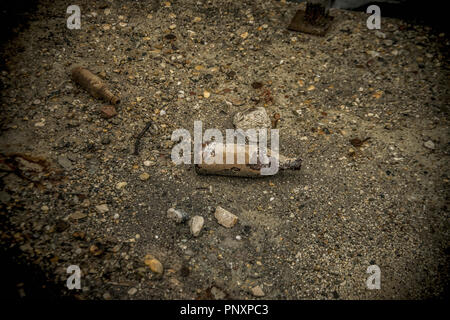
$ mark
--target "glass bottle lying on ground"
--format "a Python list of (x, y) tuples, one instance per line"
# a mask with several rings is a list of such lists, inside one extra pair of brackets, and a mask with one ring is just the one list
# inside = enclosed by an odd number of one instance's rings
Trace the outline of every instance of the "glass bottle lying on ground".
[(207, 175), (218, 175), (248, 177), (262, 177), (275, 175), (280, 170), (300, 170), (302, 161), (300, 158), (289, 158), (279, 154), (273, 150), (263, 148), (255, 144), (230, 144), (212, 141), (203, 144), (201, 151), (203, 160), (202, 163), (194, 164), (195, 170), (198, 174)]

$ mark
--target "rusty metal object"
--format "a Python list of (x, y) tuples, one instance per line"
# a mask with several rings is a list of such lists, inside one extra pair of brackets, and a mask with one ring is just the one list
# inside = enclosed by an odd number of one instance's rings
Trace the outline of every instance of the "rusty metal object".
[(103, 99), (112, 104), (118, 104), (121, 100), (111, 92), (100, 78), (92, 73), (87, 69), (80, 66), (75, 66), (71, 71), (72, 76), (73, 80), (86, 90), (93, 96), (99, 99)]
[(273, 116), (272, 123), (272, 129), (273, 129), (277, 128), (278, 123), (281, 117), (279, 113), (275, 113)]
[[(261, 163), (259, 157), (256, 160), (256, 164), (249, 160), (254, 158), (255, 154), (251, 154), (252, 152), (248, 144), (244, 146), (243, 152), (245, 152), (245, 161), (241, 164), (238, 163), (238, 145), (234, 143), (230, 149), (232, 149), (231, 156), (234, 157), (234, 164), (226, 164), (227, 144), (222, 144), (224, 150), (222, 154), (223, 158), (223, 164), (212, 163), (212, 164), (203, 163), (194, 165), (195, 170), (198, 174), (205, 175), (219, 175), (226, 176), (249, 177), (255, 178), (269, 176), (271, 175), (264, 175), (260, 172), (262, 168), (269, 168), (271, 164), (265, 164)], [(278, 159), (278, 170), (300, 170), (302, 161), (300, 158), (289, 158), (279, 154)], [(203, 144), (202, 154), (211, 152), (205, 149), (211, 147), (213, 143)], [(267, 149), (267, 156), (271, 157), (271, 150)]]
[(328, 14), (327, 0), (323, 1), (308, 1), (306, 5), (306, 10), (299, 9), (296, 13), (288, 27), (289, 30), (297, 31), (301, 32), (320, 36), (324, 36), (330, 27), (333, 19), (333, 17)]

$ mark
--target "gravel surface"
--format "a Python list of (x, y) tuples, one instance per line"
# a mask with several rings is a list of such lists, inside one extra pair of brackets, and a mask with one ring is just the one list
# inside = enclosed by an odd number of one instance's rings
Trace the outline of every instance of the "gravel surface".
[[(448, 297), (449, 235), (448, 191), (449, 187), (449, 36), (425, 26), (408, 24), (393, 18), (382, 18), (382, 30), (367, 30), (365, 13), (330, 9), (335, 22), (325, 37), (317, 37), (285, 30), (299, 5), (275, 1), (251, 0), (184, 1), (158, 2), (76, 0), (82, 11), (81, 31), (66, 28), (66, 1), (43, 1), (38, 4), (28, 26), (4, 45), (1, 71), (0, 212), (2, 250), (42, 271), (44, 279), (60, 287), (58, 295), (87, 299), (394, 299)], [(201, 120), (205, 128), (231, 129), (234, 114), (248, 107), (265, 107), (271, 119), (279, 113), (280, 152), (289, 157), (303, 157), (303, 169), (260, 179), (197, 175), (191, 166), (171, 163), (172, 131), (181, 127), (193, 132), (194, 121)], [(108, 118), (100, 112), (105, 103), (91, 96), (70, 79), (70, 66), (80, 63), (99, 76), (121, 99), (116, 115)], [(170, 207), (204, 219), (202, 230), (194, 237), (187, 222), (178, 223), (166, 215)], [(82, 273), (80, 290), (66, 289), (67, 266), (78, 265)], [(367, 267), (375, 264), (381, 268), (381, 290), (367, 290)], [(213, 214), (219, 206), (237, 216), (237, 223), (229, 229), (219, 224)], [(22, 298), (31, 292), (25, 274), (18, 274), (13, 287)], [(150, 121), (149, 130), (141, 136), (138, 156), (134, 154), (135, 140)]]

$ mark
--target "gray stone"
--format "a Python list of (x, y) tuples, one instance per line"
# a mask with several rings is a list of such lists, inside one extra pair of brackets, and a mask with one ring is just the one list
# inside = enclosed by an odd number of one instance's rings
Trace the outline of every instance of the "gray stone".
[(381, 56), (381, 54), (380, 53), (376, 51), (370, 50), (371, 51), (367, 51), (367, 54), (371, 56), (372, 58), (376, 58)]
[(271, 126), (271, 122), (264, 107), (251, 107), (241, 112), (237, 112), (234, 116), (233, 120), (233, 124), (237, 129), (241, 129), (245, 130), (249, 129), (264, 128), (269, 129)]
[(6, 204), (10, 201), (11, 197), (10, 196), (7, 192), (3, 191), (0, 191), (0, 201), (1, 203)]
[(238, 219), (239, 218), (230, 212), (218, 206), (216, 209), (215, 214), (215, 218), (217, 219), (218, 223), (227, 228), (231, 228), (237, 223)]
[(381, 38), (379, 39), (384, 39), (386, 38), (386, 34), (380, 31), (376, 31), (375, 33), (376, 37)]
[(129, 289), (128, 293), (129, 295), (133, 295), (137, 293), (137, 289), (133, 287), (134, 288)]
[(196, 216), (192, 217), (189, 223), (190, 227), (191, 234), (195, 237), (197, 237), (200, 233), (203, 227), (204, 223), (204, 218), (200, 216)]
[(429, 140), (425, 142), (424, 145), (427, 148), (433, 150), (435, 149), (435, 145), (433, 141)]
[(76, 211), (70, 215), (70, 218), (74, 220), (79, 220), (84, 218), (88, 215), (80, 211)]
[(72, 170), (73, 166), (71, 161), (65, 156), (59, 156), (57, 160), (59, 165), (65, 169), (67, 171), (68, 171)]
[(261, 297), (265, 296), (265, 294), (260, 286), (256, 286), (251, 289), (252, 294), (257, 297)]
[(109, 211), (109, 209), (107, 205), (105, 204), (100, 204), (102, 205), (98, 205), (94, 208), (96, 209), (98, 213), (105, 213)]
[(226, 298), (226, 294), (221, 290), (215, 286), (211, 288), (211, 293), (217, 301), (218, 300), (224, 300)]
[(182, 210), (177, 210), (173, 208), (169, 208), (167, 211), (167, 217), (176, 222), (177, 223), (182, 223), (186, 222), (189, 218), (189, 214), (185, 212)]

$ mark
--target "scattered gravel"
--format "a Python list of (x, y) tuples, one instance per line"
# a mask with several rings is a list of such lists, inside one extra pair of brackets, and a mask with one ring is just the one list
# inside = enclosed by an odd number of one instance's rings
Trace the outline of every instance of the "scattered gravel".
[[(242, 299), (260, 296), (263, 287), (266, 299), (414, 299), (438, 297), (448, 293), (449, 216), (448, 212), (449, 168), (449, 36), (423, 25), (415, 25), (382, 16), (382, 30), (367, 30), (365, 13), (330, 9), (334, 24), (323, 38), (285, 30), (299, 5), (293, 2), (257, 0), (178, 1), (174, 2), (77, 0), (82, 12), (82, 30), (66, 29), (66, 2), (43, 0), (32, 13), (29, 25), (3, 46), (0, 74), (1, 85), (0, 188), (1, 224), (0, 247), (29, 262), (60, 288), (61, 294), (82, 299), (182, 299), (213, 298)], [(185, 127), (192, 135), (194, 121), (202, 120), (204, 130), (233, 128), (233, 115), (250, 107), (263, 108), (280, 130), (280, 154), (303, 157), (302, 170), (259, 179), (197, 175), (191, 166), (171, 163), (172, 131)], [(82, 64), (102, 79), (122, 101), (112, 111), (71, 80), (69, 71), (72, 64)], [(167, 216), (167, 208), (203, 216), (205, 224), (199, 237), (193, 237), (188, 226), (175, 223)], [(69, 265), (80, 266), (82, 290), (68, 290), (65, 286)], [(367, 290), (367, 266), (378, 264), (382, 273), (380, 290)], [(220, 206), (234, 213), (219, 215), (230, 229), (216, 223), (215, 208)], [(138, 155), (133, 154), (136, 140), (149, 122), (148, 131), (141, 137)], [(16, 291), (29, 283), (25, 275), (12, 285)], [(175, 219), (188, 221), (178, 215), (172, 212)], [(145, 171), (152, 179), (141, 179)]]

